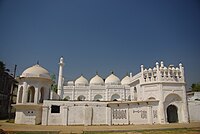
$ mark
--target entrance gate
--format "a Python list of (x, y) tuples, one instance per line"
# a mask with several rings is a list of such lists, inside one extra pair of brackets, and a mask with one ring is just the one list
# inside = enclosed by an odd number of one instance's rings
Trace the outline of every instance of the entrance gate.
[(167, 121), (170, 123), (177, 123), (178, 122), (178, 118), (177, 107), (173, 105), (169, 105), (167, 108)]

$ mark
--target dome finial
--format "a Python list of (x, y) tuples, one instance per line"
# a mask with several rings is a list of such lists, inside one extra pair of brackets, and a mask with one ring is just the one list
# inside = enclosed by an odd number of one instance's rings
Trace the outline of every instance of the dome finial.
[(98, 71), (96, 71), (96, 75), (98, 75)]
[(114, 72), (115, 71), (111, 70), (111, 74), (114, 74)]
[(39, 61), (38, 59), (36, 64), (39, 65)]

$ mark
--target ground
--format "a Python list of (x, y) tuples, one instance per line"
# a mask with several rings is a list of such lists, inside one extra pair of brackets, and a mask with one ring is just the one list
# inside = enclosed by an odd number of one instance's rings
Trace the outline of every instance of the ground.
[[(6, 122), (5, 120), (1, 120), (0, 123), (0, 129), (7, 132), (7, 133), (14, 134), (29, 134), (46, 134), (48, 131), (48, 134), (54, 134), (77, 133), (96, 134), (110, 134), (108, 133), (115, 134), (143, 134), (178, 134), (176, 133), (185, 134), (200, 134), (200, 122), (194, 122), (187, 124), (177, 124), (179, 123), (166, 124), (160, 125), (162, 124), (150, 125), (128, 125), (120, 126), (122, 125), (114, 126), (52, 126), (32, 125), (22, 125), (11, 123)], [(1, 130), (0, 133), (1, 134)]]

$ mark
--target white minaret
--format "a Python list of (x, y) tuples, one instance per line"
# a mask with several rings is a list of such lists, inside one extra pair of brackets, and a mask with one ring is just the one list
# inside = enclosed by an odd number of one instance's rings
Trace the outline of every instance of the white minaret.
[(58, 81), (58, 85), (57, 89), (58, 87), (58, 92), (57, 92), (61, 99), (63, 98), (63, 79), (64, 81), (63, 77), (63, 73), (64, 61), (63, 57), (60, 58), (59, 67), (59, 72)]

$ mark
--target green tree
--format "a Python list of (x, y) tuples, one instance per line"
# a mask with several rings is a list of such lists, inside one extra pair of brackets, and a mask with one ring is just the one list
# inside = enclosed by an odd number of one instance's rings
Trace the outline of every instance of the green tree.
[(51, 74), (51, 78), (53, 82), (53, 84), (51, 86), (51, 90), (52, 90), (57, 93), (57, 88), (56, 79), (56, 75), (55, 74)]
[(193, 92), (200, 92), (200, 83), (193, 83), (191, 87)]
[(1, 60), (0, 62), (0, 73), (1, 73), (5, 72), (5, 65)]

